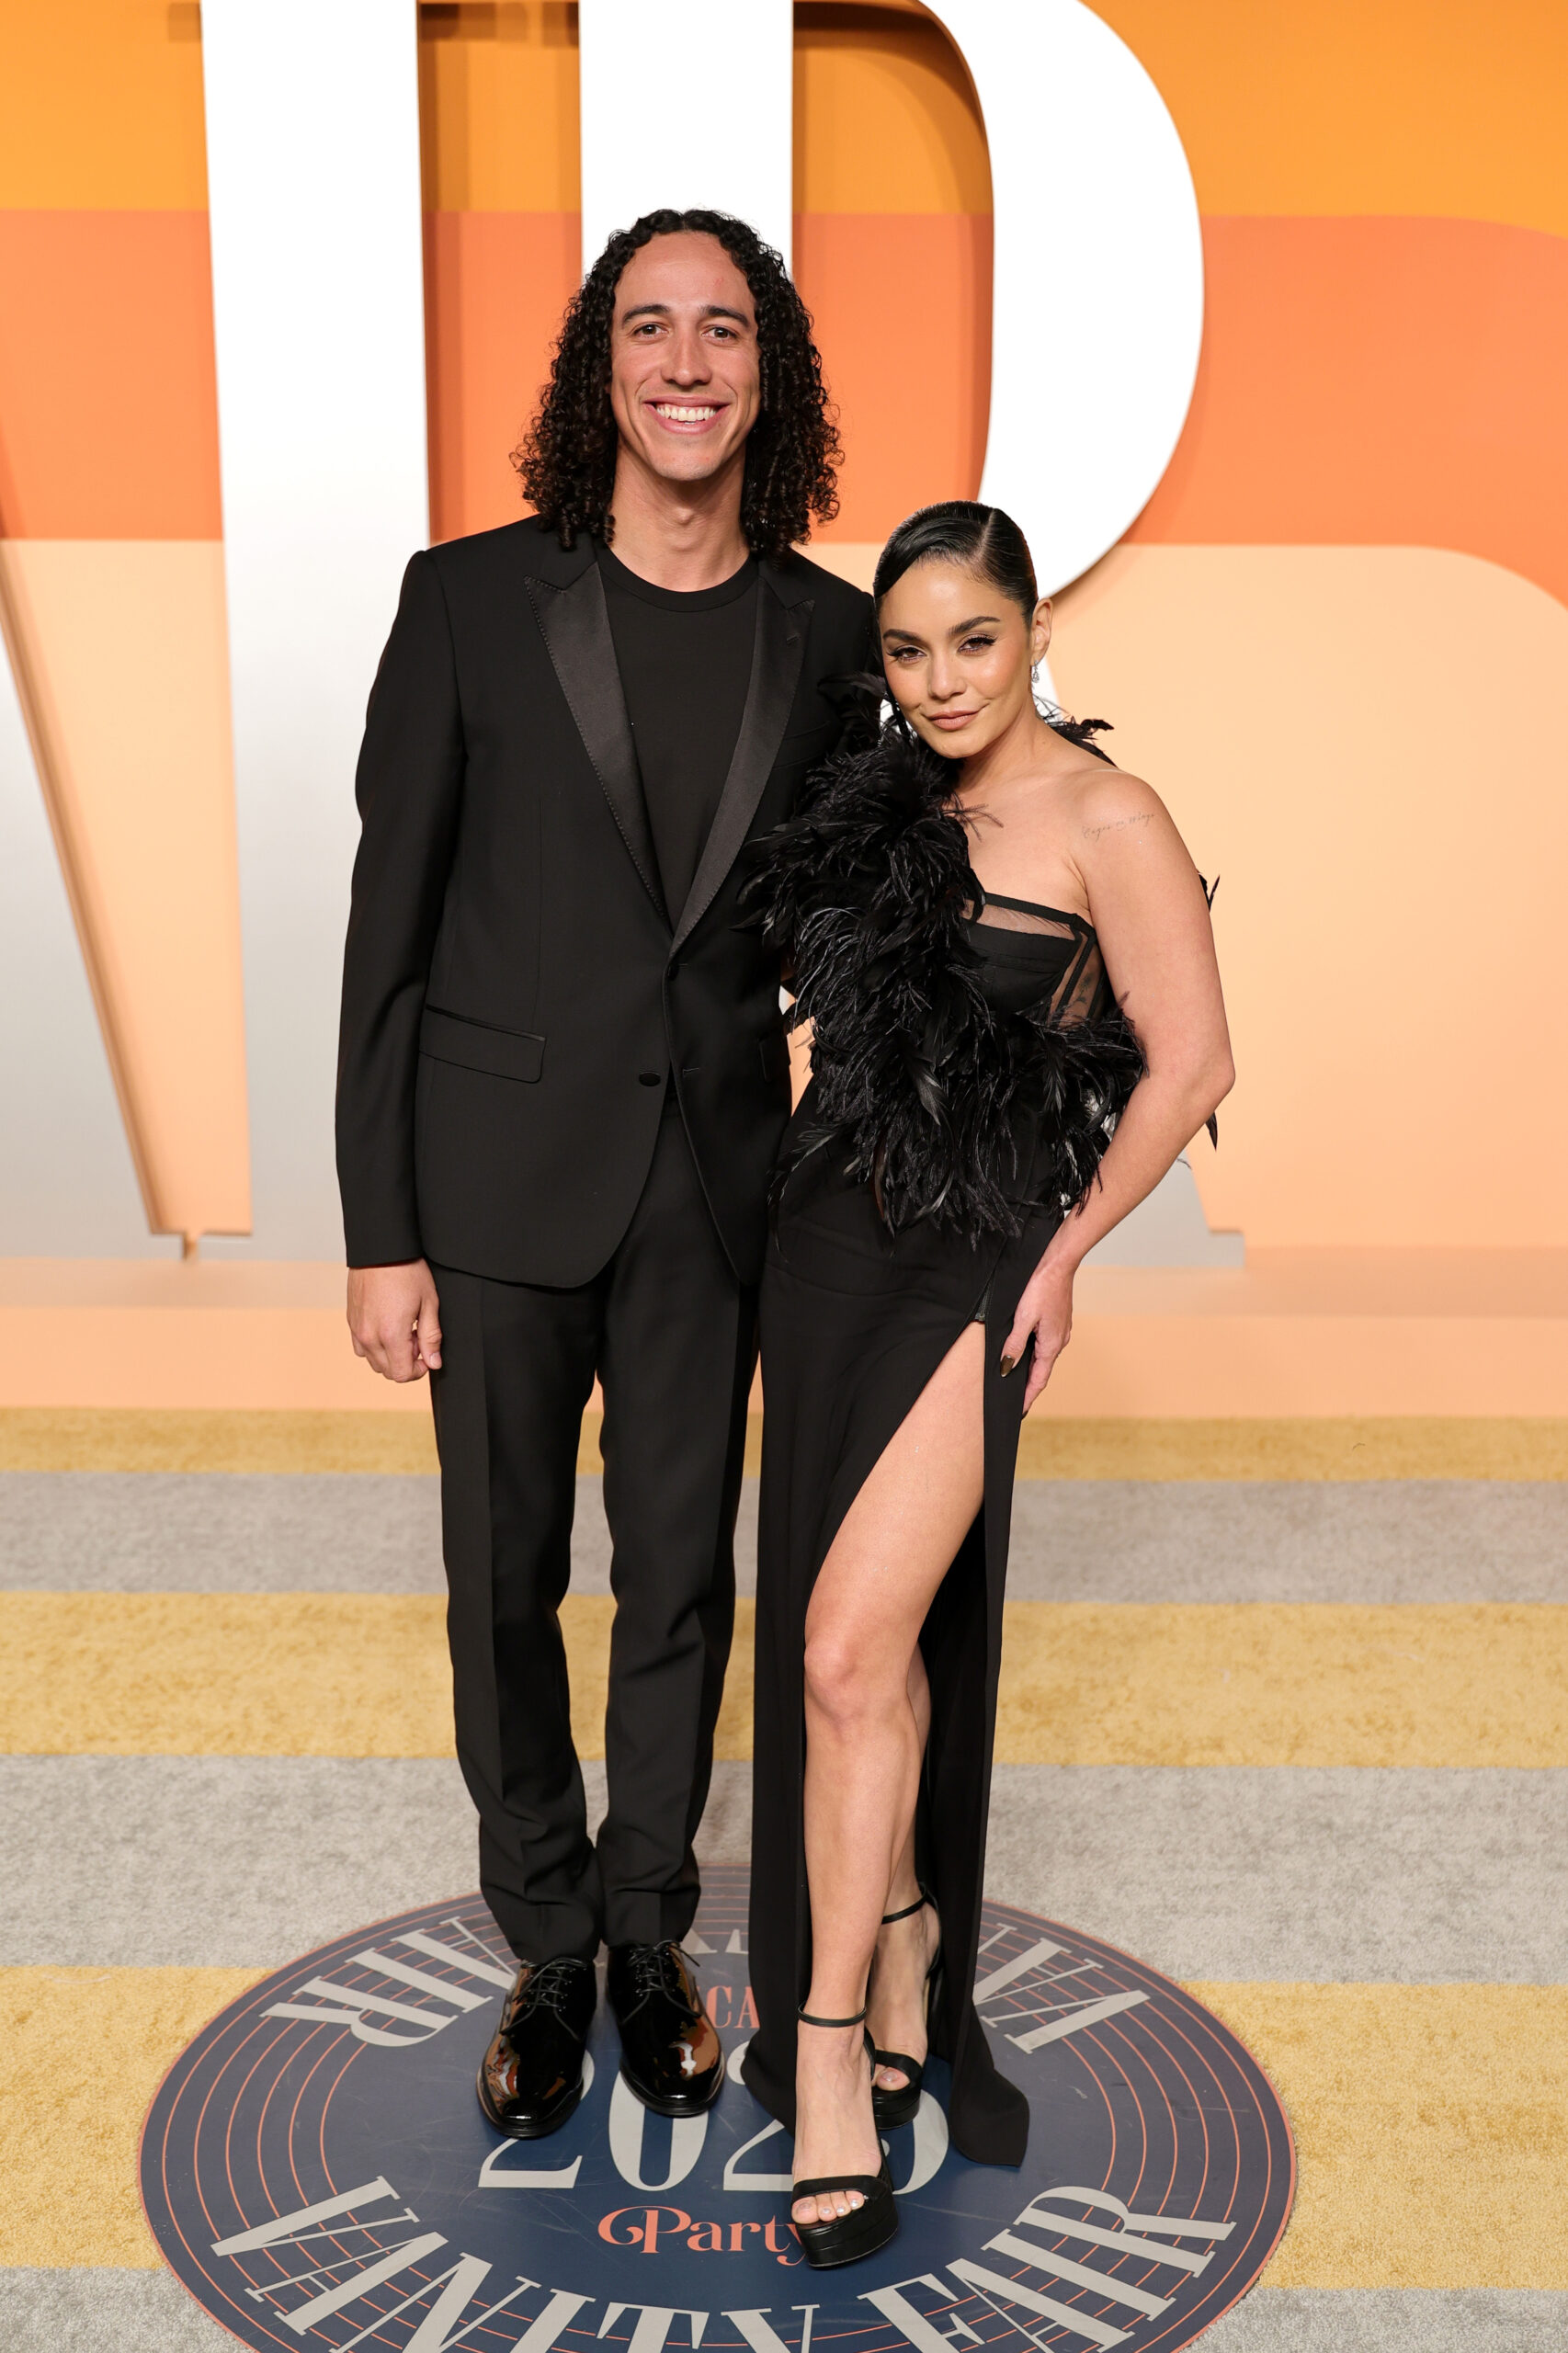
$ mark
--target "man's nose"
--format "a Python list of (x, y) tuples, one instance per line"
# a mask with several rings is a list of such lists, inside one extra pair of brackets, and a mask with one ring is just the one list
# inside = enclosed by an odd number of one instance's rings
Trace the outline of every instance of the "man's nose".
[(665, 374), (668, 379), (684, 386), (706, 380), (710, 371), (707, 350), (696, 329), (678, 331), (666, 349)]

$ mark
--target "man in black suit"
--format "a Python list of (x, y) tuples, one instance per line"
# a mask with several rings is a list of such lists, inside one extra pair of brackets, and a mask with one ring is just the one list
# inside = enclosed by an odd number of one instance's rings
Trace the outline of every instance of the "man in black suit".
[[(537, 517), (415, 554), (370, 699), (357, 790), (363, 823), (345, 962), (337, 1138), (355, 1347), (393, 1381), (430, 1374), (440, 1456), (458, 1754), (479, 1813), (482, 1886), (521, 1965), (479, 2077), (491, 2122), (521, 2138), (552, 2131), (577, 2104), (601, 1938), (629, 2084), (658, 2113), (694, 2114), (718, 2095), (724, 2062), (680, 1945), (699, 1900), (694, 1854), (733, 1620), (733, 1552), (769, 1167), (790, 1106), (777, 967), (740, 915), (744, 844), (785, 817), (802, 775), (834, 747), (842, 726), (832, 686), (869, 661), (870, 600), (790, 551), (834, 506), (835, 442), (808, 318), (778, 258), (743, 224), (715, 213), (653, 213), (611, 240), (568, 310), (549, 388), (518, 465)], [(589, 1841), (557, 1610), (567, 1586), (579, 1425), (596, 1374), (602, 1384), (604, 1483), (617, 1602), (605, 1733), (609, 1812)]]

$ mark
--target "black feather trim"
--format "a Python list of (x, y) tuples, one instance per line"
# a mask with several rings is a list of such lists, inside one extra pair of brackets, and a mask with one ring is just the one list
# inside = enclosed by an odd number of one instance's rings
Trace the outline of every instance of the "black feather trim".
[(964, 916), (980, 901), (963, 825), (949, 810), (957, 769), (895, 720), (872, 747), (840, 752), (809, 779), (795, 817), (757, 844), (756, 870), (744, 889), (751, 917), (783, 957), (798, 994), (793, 1020), (812, 1022), (812, 1118), (795, 1136), (777, 1189), (812, 1156), (827, 1151), (849, 1177), (872, 1183), (884, 1222), (895, 1232), (923, 1218), (968, 1236), (1018, 1233), (1028, 1211), (1041, 1202), (1069, 1210), (1085, 1200), (1115, 1121), (1145, 1068), (1135, 1029), (1117, 1007), (1084, 1021), (1059, 1020), (1046, 1005), (1011, 1014), (993, 1007), (983, 990), (983, 961), (967, 938)]

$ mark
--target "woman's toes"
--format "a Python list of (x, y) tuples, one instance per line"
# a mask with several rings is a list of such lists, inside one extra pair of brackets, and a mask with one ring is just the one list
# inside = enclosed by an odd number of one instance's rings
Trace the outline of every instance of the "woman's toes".
[(796, 2201), (791, 2210), (791, 2219), (798, 2225), (808, 2225), (843, 2218), (865, 2204), (863, 2193), (840, 2191)]

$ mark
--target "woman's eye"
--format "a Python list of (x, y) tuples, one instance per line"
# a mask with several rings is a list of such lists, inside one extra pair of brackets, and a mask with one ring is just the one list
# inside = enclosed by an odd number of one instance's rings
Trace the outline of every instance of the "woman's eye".
[(982, 636), (973, 636), (965, 641), (960, 650), (967, 654), (978, 654), (989, 649), (995, 642), (993, 637)]

